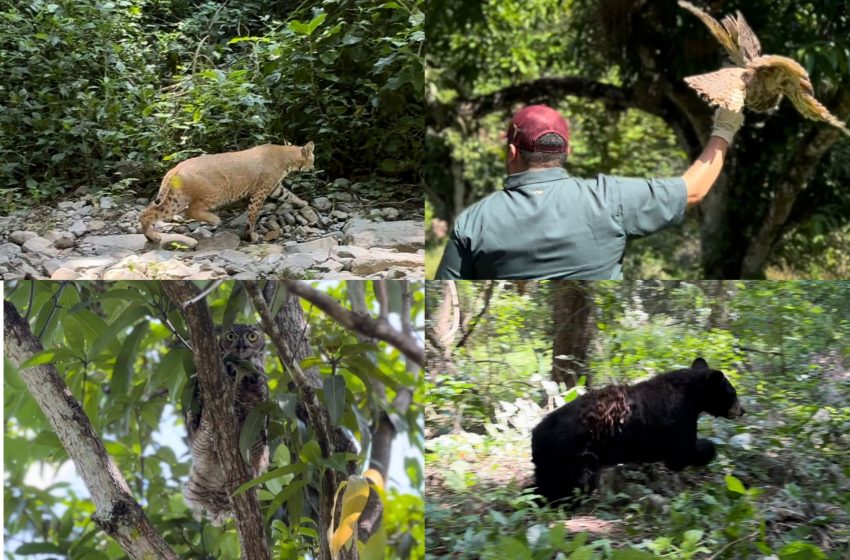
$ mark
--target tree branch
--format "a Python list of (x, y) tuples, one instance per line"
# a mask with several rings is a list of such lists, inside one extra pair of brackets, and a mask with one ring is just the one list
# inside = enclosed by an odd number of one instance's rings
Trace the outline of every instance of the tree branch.
[[(132, 560), (154, 558), (165, 560), (178, 560), (176, 555), (154, 528), (133, 496), (124, 478), (108, 454), (81, 406), (75, 399), (54, 366), (42, 365), (20, 370), (19, 374), (63, 445), (90, 493), (96, 509), (92, 517), (96, 524), (118, 543)], [(28, 324), (9, 301), (4, 301), (6, 355), (16, 367), (43, 350), (42, 344), (31, 332)]]
[[(823, 157), (842, 136), (839, 129), (821, 123), (809, 132), (797, 146), (787, 166), (787, 171), (777, 185), (769, 209), (756, 235), (751, 239), (743, 260), (741, 278), (755, 278), (763, 275), (764, 268), (771, 249), (777, 240), (798, 196), (807, 186)], [(840, 119), (846, 120), (850, 114), (850, 90), (843, 89), (833, 113)]]
[(424, 367), (424, 352), (415, 338), (394, 329), (386, 320), (374, 319), (368, 315), (354, 313), (344, 308), (333, 297), (314, 289), (304, 282), (284, 279), (283, 283), (288, 290), (302, 298), (308, 300), (345, 328), (386, 342), (398, 349), (420, 367)]
[[(300, 360), (292, 359), (291, 363), (285, 364), (301, 399), (306, 408), (310, 425), (318, 443), (323, 457), (328, 458), (338, 451), (332, 430), (332, 425), (327, 409), (319, 400), (316, 394), (316, 380), (311, 379), (300, 366)], [(339, 485), (344, 479), (344, 475), (331, 468), (325, 468), (321, 482), (319, 521), (320, 558), (331, 558), (328, 540), (326, 534), (332, 524), (334, 495)], [(264, 331), (268, 334), (281, 357), (294, 355), (278, 323), (274, 318), (256, 282), (252, 281), (245, 281), (244, 286), (253, 304), (255, 311), (259, 314)], [(349, 550), (341, 549), (339, 559), (357, 559), (357, 548), (353, 547)], [(318, 379), (318, 388), (322, 382)], [(341, 451), (351, 451), (346, 448)]]
[(239, 536), (242, 558), (254, 560), (270, 560), (271, 556), (266, 539), (265, 523), (261, 514), (256, 489), (252, 488), (238, 496), (231, 496), (235, 489), (252, 478), (247, 466), (239, 451), (237, 424), (232, 402), (228, 397), (220, 349), (216, 343), (215, 331), (210, 311), (204, 299), (197, 299), (200, 292), (193, 283), (181, 281), (167, 281), (160, 284), (168, 296), (184, 317), (189, 329), (199, 384), (204, 402), (203, 421), (211, 422), (215, 433), (214, 446), (226, 479), (227, 489)]
[(626, 109), (635, 106), (635, 99), (631, 90), (585, 78), (569, 76), (561, 77), (544, 78), (512, 85), (490, 94), (480, 96), (464, 101), (472, 115), (477, 118), (497, 110), (510, 109), (517, 103), (528, 104), (535, 104), (539, 103), (556, 104), (566, 96), (572, 95), (600, 100), (613, 108)]

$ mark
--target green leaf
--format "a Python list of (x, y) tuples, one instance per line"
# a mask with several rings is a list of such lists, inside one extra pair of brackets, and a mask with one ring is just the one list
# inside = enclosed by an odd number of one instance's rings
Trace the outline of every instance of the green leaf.
[(15, 550), (15, 554), (26, 555), (30, 555), (48, 553), (61, 554), (65, 553), (60, 547), (55, 544), (46, 542), (42, 542), (40, 543), (28, 543), (22, 545)]
[(261, 431), (266, 425), (268, 414), (266, 410), (261, 406), (257, 406), (250, 411), (242, 426), (239, 437), (239, 445), (240, 451), (244, 459), (250, 464), (250, 452), (251, 448), (258, 439)]
[(91, 358), (97, 357), (116, 337), (124, 332), (126, 328), (148, 315), (148, 310), (141, 306), (133, 306), (128, 309), (124, 310), (113, 323), (103, 330), (98, 338), (92, 346), (90, 353)]
[(253, 487), (271, 480), (307, 471), (308, 465), (303, 463), (295, 463), (277, 468), (267, 472), (259, 477), (245, 483), (237, 488), (234, 493), (234, 497), (243, 493)]
[(337, 375), (323, 377), (323, 390), (324, 402), (328, 410), (331, 422), (334, 426), (338, 426), (344, 412), (346, 391), (345, 381), (344, 377)]
[(239, 312), (244, 309), (247, 303), (247, 293), (242, 283), (235, 283), (229, 299), (224, 311), (222, 323), (222, 331), (228, 330), (234, 323)]
[(307, 485), (307, 481), (303, 479), (299, 479), (286, 486), (272, 501), (266, 513), (266, 521), (268, 521), (278, 510), (283, 503), (295, 492), (299, 492)]
[(32, 356), (21, 364), (20, 369), (26, 369), (32, 367), (53, 363), (56, 359), (56, 350), (50, 349), (52, 350), (44, 350)]
[(148, 322), (145, 320), (137, 324), (125, 339), (115, 363), (110, 384), (113, 399), (128, 394), (128, 392), (134, 371), (134, 366), (138, 353), (138, 347), (140, 342), (148, 331)]
[(811, 544), (800, 541), (796, 541), (788, 544), (780, 550), (779, 555), (780, 560), (822, 560), (827, 558), (826, 554), (819, 548)]
[(739, 479), (731, 475), (727, 475), (723, 478), (725, 478), (727, 489), (735, 493), (742, 494), (746, 494), (746, 489), (743, 484)]

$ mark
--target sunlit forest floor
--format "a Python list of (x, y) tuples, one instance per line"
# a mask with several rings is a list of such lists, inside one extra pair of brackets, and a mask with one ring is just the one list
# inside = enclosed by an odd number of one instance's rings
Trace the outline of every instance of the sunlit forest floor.
[(704, 417), (700, 421), (699, 434), (718, 443), (718, 457), (705, 469), (690, 468), (676, 474), (662, 465), (623, 465), (603, 471), (600, 489), (572, 512), (539, 507), (525, 487), (531, 484), (530, 431), (547, 410), (523, 397), (512, 403), (499, 402), (497, 419), (464, 429), (463, 413), (429, 418), (426, 449), (427, 555), (436, 558), (611, 558), (787, 559), (818, 558), (844, 560), (850, 557), (850, 440), (850, 359), (835, 352), (808, 357), (808, 368), (791, 371), (770, 371), (767, 363), (750, 362), (753, 375), (741, 375), (738, 390), (746, 402), (747, 415), (736, 421)]

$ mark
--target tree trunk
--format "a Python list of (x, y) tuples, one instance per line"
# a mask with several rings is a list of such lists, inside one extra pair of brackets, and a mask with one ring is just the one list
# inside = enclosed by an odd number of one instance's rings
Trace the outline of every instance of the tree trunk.
[[(580, 376), (586, 374), (586, 370), (588, 350), (595, 331), (594, 305), (589, 286), (587, 282), (564, 281), (552, 283), (552, 322), (554, 327), (553, 346), (553, 355), (551, 375), (552, 380), (570, 387), (576, 385)], [(589, 377), (586, 385), (591, 386)]]
[(165, 281), (160, 284), (171, 301), (184, 317), (191, 337), (192, 351), (205, 408), (211, 413), (203, 415), (203, 419), (212, 423), (214, 432), (218, 436), (212, 440), (227, 482), (227, 489), (240, 542), (242, 559), (271, 560), (266, 534), (266, 525), (261, 513), (256, 488), (252, 488), (235, 497), (232, 493), (241, 485), (254, 478), (240, 452), (236, 420), (233, 404), (229, 398), (221, 352), (216, 340), (212, 316), (204, 298), (197, 299), (201, 291), (191, 282), (177, 281)]
[[(96, 509), (92, 517), (96, 524), (118, 543), (128, 557), (134, 560), (160, 559), (165, 560), (177, 560), (177, 556), (156, 531), (133, 496), (123, 476), (107, 453), (103, 444), (80, 405), (74, 398), (56, 368), (51, 365), (42, 365), (19, 370), (20, 377), (45, 415), (72, 461), (90, 494)], [(31, 332), (28, 324), (10, 302), (4, 302), (4, 320), (6, 357), (18, 368), (28, 359), (44, 350), (41, 343)]]

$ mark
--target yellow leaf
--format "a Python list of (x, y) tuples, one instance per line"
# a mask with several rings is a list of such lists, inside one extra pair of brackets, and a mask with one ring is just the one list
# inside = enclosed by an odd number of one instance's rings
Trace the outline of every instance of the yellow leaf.
[(342, 500), (342, 506), (341, 519), (338, 527), (330, 537), (330, 545), (331, 551), (334, 556), (347, 544), (350, 546), (357, 522), (365, 507), (368, 499), (370, 488), (368, 480), (363, 476), (351, 475), (345, 485), (345, 489)]
[(379, 488), (384, 489), (384, 482), (383, 477), (379, 471), (375, 469), (369, 468), (364, 474), (365, 477), (371, 479), (375, 484)]
[(171, 183), (172, 188), (178, 189), (182, 187), (183, 185), (183, 178), (178, 175), (174, 175), (171, 179), (170, 183)]

